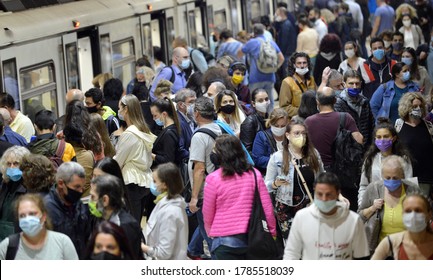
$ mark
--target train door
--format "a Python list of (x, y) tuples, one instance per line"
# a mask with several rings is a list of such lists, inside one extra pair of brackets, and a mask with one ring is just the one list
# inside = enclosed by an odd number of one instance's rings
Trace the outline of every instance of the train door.
[(165, 30), (169, 30), (165, 27), (168, 25), (168, 21), (166, 21), (166, 14), (163, 10), (158, 12), (151, 14), (150, 28), (151, 26), (151, 39), (153, 47), (158, 47), (161, 49), (162, 59), (161, 61), (168, 65), (169, 65), (169, 58), (168, 53), (169, 53), (168, 49), (171, 44), (167, 44), (168, 36), (167, 32), (162, 32)]
[(243, 29), (242, 22), (243, 18), (242, 17), (242, 11), (241, 0), (230, 0), (229, 2), (232, 21), (232, 26), (231, 28), (234, 36), (236, 37), (236, 35), (239, 31)]
[[(146, 15), (142, 15), (140, 18), (142, 46), (142, 54), (150, 59), (151, 63), (153, 63), (153, 50), (152, 29), (151, 15), (146, 13)], [(158, 41), (159, 45), (160, 47), (160, 41), (159, 43)]]
[(101, 58), (104, 41), (100, 39), (99, 35), (98, 28), (94, 27), (91, 27), (84, 30), (81, 30), (76, 33), (77, 39), (77, 56), (78, 64), (77, 66), (79, 74), (80, 79), (79, 80), (82, 92), (84, 92), (93, 87), (92, 81), (95, 76), (103, 71), (102, 73), (107, 72), (111, 72), (111, 67), (107, 67), (102, 61), (101, 63)]
[(175, 38), (177, 33), (176, 34), (177, 31), (175, 27), (175, 12), (173, 8), (166, 10), (166, 39), (167, 45), (166, 54), (166, 58), (169, 64), (170, 64), (172, 53), (173, 48), (172, 47), (172, 43)]
[(73, 89), (81, 89), (81, 82), (79, 62), (78, 55), (79, 49), (77, 39), (77, 33), (71, 33), (63, 36), (62, 35), (63, 53), (64, 66), (65, 82), (66, 90)]

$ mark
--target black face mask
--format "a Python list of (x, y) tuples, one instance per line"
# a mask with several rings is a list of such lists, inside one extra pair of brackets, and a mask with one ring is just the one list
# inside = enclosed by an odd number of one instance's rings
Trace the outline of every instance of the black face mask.
[(90, 115), (92, 113), (97, 113), (98, 111), (97, 106), (92, 106), (94, 107), (86, 107)]
[(122, 258), (119, 256), (117, 256), (105, 251), (102, 251), (102, 252), (95, 254), (93, 253), (90, 258), (92, 260), (119, 260)]
[(215, 166), (215, 169), (218, 169), (220, 165), (220, 160), (218, 156), (215, 152), (211, 152), (210, 156), (210, 160), (213, 165)]
[(65, 195), (64, 199), (68, 202), (72, 204), (74, 204), (78, 201), (79, 201), (82, 195), (82, 193), (67, 187), (68, 191), (69, 192)]
[(220, 111), (222, 111), (222, 112), (227, 114), (231, 114), (233, 113), (235, 109), (235, 105), (227, 105), (220, 107)]

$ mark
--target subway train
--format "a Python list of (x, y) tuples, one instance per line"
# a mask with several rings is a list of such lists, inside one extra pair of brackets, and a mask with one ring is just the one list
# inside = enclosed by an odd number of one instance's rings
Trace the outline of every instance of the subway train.
[[(0, 90), (10, 93), (16, 100), (16, 105), (24, 114), (31, 115), (43, 108), (51, 110), (57, 115), (63, 114), (65, 107), (65, 94), (70, 87), (86, 90), (92, 87), (91, 79), (98, 74), (109, 72), (123, 81), (124, 87), (135, 76), (135, 60), (144, 55), (153, 58), (153, 46), (161, 47), (167, 64), (170, 57), (172, 40), (177, 36), (185, 37), (192, 48), (209, 46), (215, 28), (230, 28), (234, 34), (241, 30), (251, 31), (252, 20), (263, 15), (273, 16), (278, 0), (93, 0), (82, 1), (64, 0), (53, 0), (59, 4), (14, 11), (5, 10), (6, 3), (23, 2), (24, 0), (0, 1), (0, 32)], [(295, 1), (287, 1), (290, 10), (294, 9)]]

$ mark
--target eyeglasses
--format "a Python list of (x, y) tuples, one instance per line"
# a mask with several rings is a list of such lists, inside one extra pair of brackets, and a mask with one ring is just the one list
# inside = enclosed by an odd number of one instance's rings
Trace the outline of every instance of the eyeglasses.
[(305, 136), (307, 135), (307, 132), (303, 131), (294, 131), (296, 132), (291, 132), (294, 136), (298, 137), (302, 135)]

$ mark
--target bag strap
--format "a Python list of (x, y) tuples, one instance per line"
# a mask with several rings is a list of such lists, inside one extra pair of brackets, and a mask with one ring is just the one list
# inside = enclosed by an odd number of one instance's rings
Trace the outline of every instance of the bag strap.
[(207, 128), (200, 128), (193, 134), (200, 132), (208, 135), (214, 139), (214, 141), (217, 137), (217, 135), (211, 130)]
[(64, 139), (61, 139), (59, 142), (55, 155), (60, 158), (62, 158), (65, 151), (66, 144)]
[(269, 134), (267, 130), (263, 130), (264, 133), (268, 141), (271, 146), (271, 147), (273, 150), (273, 152), (276, 152), (278, 150), (277, 147), (275, 143), (276, 142), (271, 140), (273, 140)]
[(18, 250), (20, 238), (20, 233), (16, 233), (14, 234), (13, 234), (8, 237), (9, 239), (9, 243), (7, 248), (6, 257), (5, 259), (8, 260), (14, 260), (16, 256), (16, 254)]
[(389, 250), (391, 251), (391, 255), (392, 259), (394, 259), (394, 255), (392, 243), (389, 235), (387, 235), (387, 239), (389, 244)]
[(305, 180), (300, 170), (298, 165), (292, 156), (292, 163), (294, 166), (301, 180), (303, 186), (311, 202), (313, 202), (314, 201), (312, 196), (309, 190)]
[(303, 94), (304, 92), (304, 91), (301, 85), (297, 79), (295, 78), (293, 78), (295, 82), (298, 86), (300, 89)]
[(345, 126), (345, 122), (346, 114), (344, 112), (340, 112), (339, 115), (339, 131), (343, 130)]

